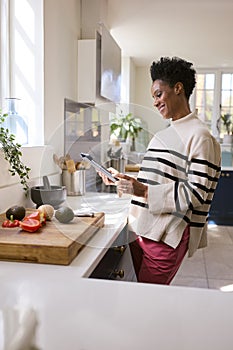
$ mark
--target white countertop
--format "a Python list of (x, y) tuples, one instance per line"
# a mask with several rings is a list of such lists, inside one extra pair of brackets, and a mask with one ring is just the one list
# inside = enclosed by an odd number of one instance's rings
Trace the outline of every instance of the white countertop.
[(116, 194), (98, 193), (88, 193), (84, 196), (68, 196), (66, 202), (63, 203), (64, 206), (69, 206), (76, 210), (85, 209), (95, 212), (105, 212), (105, 222), (104, 227), (98, 230), (91, 239), (87, 242), (85, 247), (72, 262), (69, 266), (18, 262), (8, 262), (0, 261), (0, 277), (3, 266), (6, 269), (13, 270), (21, 275), (22, 273), (30, 275), (36, 271), (52, 273), (56, 271), (59, 273), (68, 273), (75, 274), (75, 277), (88, 277), (105, 254), (107, 250), (118, 236), (126, 224), (130, 199), (130, 196), (126, 195), (120, 198)]
[(221, 169), (223, 171), (233, 171), (233, 167), (231, 166), (222, 166)]
[(232, 349), (233, 339), (232, 327), (233, 321), (233, 294), (211, 290), (135, 283), (131, 282), (98, 280), (85, 278), (103, 254), (105, 244), (110, 245), (124, 226), (129, 198), (118, 199), (114, 194), (88, 194), (82, 197), (67, 198), (69, 203), (73, 202), (73, 206), (90, 206), (106, 213), (106, 227), (100, 230), (69, 266), (60, 266), (25, 263), (0, 262), (0, 310), (3, 314), (8, 308), (17, 310), (31, 309), (35, 311), (37, 322), (35, 343), (40, 350), (128, 350), (151, 349), (168, 350), (172, 349), (207, 350)]

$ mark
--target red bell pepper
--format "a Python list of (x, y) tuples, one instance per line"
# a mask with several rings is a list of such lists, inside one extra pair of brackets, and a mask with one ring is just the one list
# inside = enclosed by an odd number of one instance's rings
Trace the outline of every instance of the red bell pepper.
[(39, 221), (42, 225), (46, 223), (46, 220), (45, 215), (38, 210), (37, 210), (33, 212), (24, 217), (22, 221), (24, 221), (30, 219), (34, 219)]
[(24, 220), (20, 222), (20, 227), (25, 231), (32, 233), (37, 231), (41, 226), (41, 224), (39, 220), (30, 218), (24, 218)]
[(13, 215), (11, 215), (10, 218), (10, 220), (6, 220), (2, 223), (2, 227), (9, 228), (18, 227), (20, 225), (20, 221), (19, 220), (15, 220), (13, 219)]

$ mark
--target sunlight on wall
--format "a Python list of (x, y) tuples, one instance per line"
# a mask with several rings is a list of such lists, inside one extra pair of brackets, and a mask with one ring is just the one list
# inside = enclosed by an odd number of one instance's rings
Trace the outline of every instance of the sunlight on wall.
[(43, 130), (44, 123), (43, 108), (43, 24), (43, 0), (20, 0), (22, 1), (12, 0), (10, 11), (11, 16), (10, 23), (11, 23), (10, 40), (11, 44), (10, 48), (11, 82), (11, 97), (16, 97), (21, 99), (18, 112), (25, 120), (28, 125), (28, 143), (30, 146), (37, 145), (43, 145), (44, 141)]
[[(34, 25), (35, 21), (35, 14), (32, 7), (31, 6), (27, 0), (21, 0), (20, 2), (18, 1), (15, 2), (15, 17), (20, 24), (22, 28), (27, 35), (30, 41), (34, 44), (35, 44), (35, 29)], [(21, 19), (27, 19), (26, 21), (24, 20), (24, 21)]]

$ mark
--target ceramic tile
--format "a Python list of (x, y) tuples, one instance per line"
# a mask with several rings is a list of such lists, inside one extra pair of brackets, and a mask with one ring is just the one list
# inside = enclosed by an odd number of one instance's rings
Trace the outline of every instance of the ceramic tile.
[(191, 287), (204, 288), (208, 288), (208, 284), (206, 279), (204, 278), (198, 278), (186, 277), (176, 276), (173, 281), (172, 280), (171, 286), (184, 286)]
[(208, 225), (208, 246), (205, 248), (197, 251), (191, 259), (186, 256), (180, 268), (171, 285), (177, 285), (191, 287), (204, 288), (219, 289), (222, 287), (229, 288), (233, 287), (233, 226), (226, 226)]
[(222, 287), (224, 289), (222, 290), (233, 292), (233, 278), (231, 279), (208, 279), (208, 282), (209, 288), (213, 289), (217, 289), (221, 290)]
[[(208, 229), (215, 229), (220, 230), (220, 231), (225, 229), (231, 226), (223, 225), (209, 224), (208, 225)], [(232, 227), (233, 229), (233, 226)]]
[(206, 266), (206, 269), (208, 278), (221, 279), (229, 279), (233, 278), (233, 245), (212, 244), (208, 247), (204, 249), (204, 254)]
[(227, 229), (227, 231), (231, 240), (232, 240), (232, 245), (233, 243), (233, 226), (228, 226)]
[(210, 229), (216, 230), (220, 230), (218, 231), (224, 230), (229, 226), (223, 225), (219, 226), (221, 225), (212, 224), (208, 224), (208, 231), (209, 229), (212, 230)]
[(232, 233), (232, 239), (230, 236), (228, 229), (228, 227), (224, 226), (220, 227), (220, 226), (213, 225), (212, 227), (212, 225), (208, 227), (207, 237), (208, 241), (208, 244), (216, 243), (219, 244), (225, 244), (230, 245), (228, 244), (233, 244), (233, 230)]
[(203, 261), (203, 253), (204, 249), (200, 248), (202, 249), (197, 249), (193, 256), (192, 257), (188, 257), (187, 254), (185, 258), (187, 261), (198, 262)]
[(207, 278), (203, 253), (203, 249), (197, 250), (193, 257), (187, 258), (189, 257), (185, 257), (181, 266), (177, 273), (177, 276), (182, 277), (190, 277)]
[(233, 226), (219, 226), (219, 228), (224, 227), (225, 228), (226, 227), (229, 232), (233, 233)]

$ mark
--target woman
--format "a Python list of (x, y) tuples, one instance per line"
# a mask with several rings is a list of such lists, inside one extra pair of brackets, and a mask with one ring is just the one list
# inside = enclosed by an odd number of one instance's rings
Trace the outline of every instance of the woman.
[[(139, 282), (170, 284), (180, 266), (187, 251), (191, 257), (197, 249), (207, 245), (207, 219), (210, 206), (220, 173), (220, 167), (221, 159), (220, 146), (205, 126), (190, 109), (189, 98), (195, 86), (195, 72), (191, 63), (176, 57), (170, 58), (164, 57), (152, 64), (150, 70), (152, 81), (151, 93), (155, 106), (163, 117), (170, 120), (170, 126), (156, 134), (150, 142), (143, 160), (137, 179), (111, 170), (119, 180), (117, 184), (119, 193), (132, 193), (133, 195), (130, 207), (129, 218), (129, 227), (134, 237), (130, 245), (135, 271)], [(111, 183), (102, 175), (105, 184)]]

